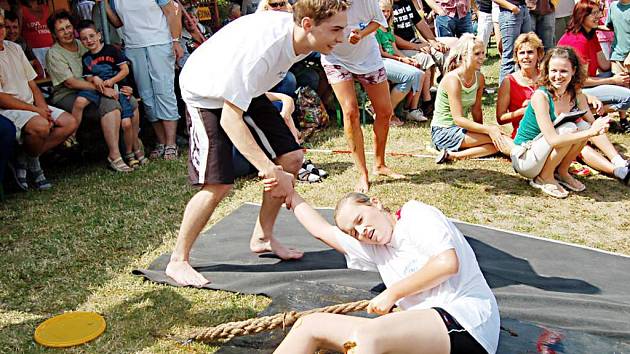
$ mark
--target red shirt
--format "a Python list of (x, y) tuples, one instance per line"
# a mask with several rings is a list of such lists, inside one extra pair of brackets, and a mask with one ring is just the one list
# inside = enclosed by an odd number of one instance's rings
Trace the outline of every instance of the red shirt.
[(31, 48), (43, 48), (50, 47), (54, 44), (52, 36), (46, 24), (49, 13), (48, 5), (42, 5), (42, 14), (39, 18), (34, 15), (29, 8), (25, 6), (21, 6), (22, 18), (22, 37)]
[(585, 65), (588, 65), (588, 73), (589, 77), (593, 77), (597, 75), (598, 64), (597, 55), (602, 49), (598, 39), (596, 35), (594, 35), (589, 39), (583, 32), (575, 33), (566, 32), (561, 38), (558, 43), (558, 46), (571, 47), (573, 48), (578, 56)]
[[(509, 112), (513, 112), (521, 108), (522, 108), (523, 102), (530, 99), (537, 87), (535, 86), (521, 86), (516, 80), (513, 76), (513, 74), (510, 74), (506, 77), (509, 79), (510, 87), (510, 97), (511, 97), (508, 109)], [(523, 116), (513, 119), (511, 123), (513, 128), (512, 135), (512, 139), (514, 139), (521, 120)]]

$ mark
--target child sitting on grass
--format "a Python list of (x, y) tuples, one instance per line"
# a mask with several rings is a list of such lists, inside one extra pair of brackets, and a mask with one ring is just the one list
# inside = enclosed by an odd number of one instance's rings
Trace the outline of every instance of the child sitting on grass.
[(129, 69), (126, 58), (120, 51), (111, 45), (103, 44), (101, 37), (101, 33), (97, 31), (93, 21), (86, 20), (79, 23), (77, 28), (81, 42), (88, 50), (82, 57), (83, 74), (87, 81), (91, 82), (97, 87), (97, 91), (91, 90), (81, 90), (74, 103), (72, 115), (81, 118), (84, 108), (91, 103), (98, 105), (106, 88), (113, 88), (117, 93), (117, 98), (121, 107), (121, 124), (124, 135), (126, 164), (122, 157), (113, 160), (108, 157), (108, 161), (112, 169), (119, 172), (128, 172), (139, 166), (147, 163), (148, 159), (144, 156), (138, 136), (139, 128), (139, 116), (137, 102), (131, 97), (118, 93), (117, 84), (123, 82), (129, 73)]

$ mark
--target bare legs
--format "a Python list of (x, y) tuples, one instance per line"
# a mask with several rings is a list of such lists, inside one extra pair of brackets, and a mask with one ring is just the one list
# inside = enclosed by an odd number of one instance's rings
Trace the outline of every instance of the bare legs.
[(32, 156), (38, 156), (65, 141), (69, 136), (75, 132), (78, 126), (74, 117), (68, 113), (62, 113), (51, 126), (48, 120), (38, 115), (31, 118), (23, 128), (23, 147), (26, 153)]
[[(307, 316), (296, 323), (287, 336), (274, 353), (279, 354), (312, 354), (318, 349), (327, 349), (339, 351), (343, 351), (343, 344), (348, 341), (356, 342), (356, 353), (366, 354), (383, 353), (445, 354), (450, 352), (450, 342), (445, 325), (435, 310), (428, 309), (397, 312), (371, 319), (332, 314), (315, 314)], [(413, 326), (408, 325), (413, 322)]]
[(457, 160), (477, 158), (492, 155), (498, 151), (489, 135), (471, 132), (467, 132), (461, 145), (459, 151), (453, 152), (449, 152), (447, 159), (450, 160)]
[[(273, 237), (273, 227), (280, 208), (283, 202), (283, 199), (272, 198), (270, 193), (263, 193), (263, 200), (255, 228), (250, 241), (250, 248), (252, 252), (260, 253), (261, 252), (272, 252), (284, 260), (301, 258), (304, 255), (301, 251), (283, 246)], [(300, 149), (283, 155), (276, 159), (276, 164), (281, 165), (285, 171), (296, 175), (302, 165), (303, 159), (303, 153)]]
[[(166, 269), (166, 274), (181, 285), (202, 286), (209, 281), (189, 265), (190, 251), (199, 234), (207, 223), (220, 201), (228, 194), (233, 185), (218, 185), (204, 185), (200, 191), (191, 198), (185, 209), (176, 244), (169, 263)], [(272, 251), (284, 259), (302, 258), (302, 252), (284, 247), (272, 235), (273, 225), (283, 200), (271, 198), (267, 192), (263, 196), (263, 202), (257, 223), (249, 245), (253, 251), (260, 252)], [(278, 157), (275, 162), (282, 166), (284, 170), (295, 174), (299, 169), (302, 163), (303, 155), (302, 151), (294, 151)]]
[[(356, 166), (359, 170), (360, 175), (359, 180), (355, 186), (355, 191), (362, 192), (367, 192), (369, 189), (369, 179), (365, 156), (363, 134), (359, 120), (359, 110), (353, 81), (343, 81), (332, 85), (335, 94), (340, 103), (343, 112), (344, 126), (344, 132)], [(383, 174), (391, 176), (395, 178), (402, 178), (403, 176), (392, 172), (385, 164), (385, 148), (389, 126), (389, 122), (390, 118), (393, 114), (388, 83), (385, 81), (378, 84), (370, 85), (363, 85), (371, 101), (376, 114), (374, 125), (375, 153), (375, 163), (374, 172), (377, 174)]]
[(233, 185), (204, 185), (201, 190), (194, 195), (188, 203), (185, 209), (176, 244), (169, 263), (166, 268), (166, 274), (176, 282), (181, 285), (202, 286), (209, 281), (190, 266), (189, 261), (189, 255), (192, 247), (199, 234), (208, 221), (218, 204), (227, 194)]

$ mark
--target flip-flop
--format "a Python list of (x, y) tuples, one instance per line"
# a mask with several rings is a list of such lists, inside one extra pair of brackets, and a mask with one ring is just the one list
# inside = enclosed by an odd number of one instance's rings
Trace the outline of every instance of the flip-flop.
[(567, 197), (569, 193), (566, 191), (562, 192), (556, 185), (547, 183), (545, 184), (536, 182), (535, 179), (533, 179), (529, 181), (530, 186), (540, 190), (544, 193), (555, 198), (562, 199), (566, 198)]
[(581, 187), (576, 187), (571, 185), (567, 182), (562, 179), (561, 179), (560, 175), (556, 174), (554, 176), (557, 181), (561, 185), (565, 188), (574, 192), (581, 192), (585, 190), (586, 190), (586, 186), (582, 183), (578, 181), (581, 185)]

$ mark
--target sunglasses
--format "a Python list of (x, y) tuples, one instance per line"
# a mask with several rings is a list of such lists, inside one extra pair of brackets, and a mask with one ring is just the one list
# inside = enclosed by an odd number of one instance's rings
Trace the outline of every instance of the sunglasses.
[(272, 3), (268, 3), (269, 6), (273, 8), (283, 7), (286, 6), (287, 2), (286, 1), (282, 1), (280, 2)]
[(2, 29), (6, 27), (5, 23), (0, 23), (0, 29)]

